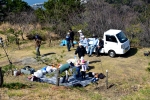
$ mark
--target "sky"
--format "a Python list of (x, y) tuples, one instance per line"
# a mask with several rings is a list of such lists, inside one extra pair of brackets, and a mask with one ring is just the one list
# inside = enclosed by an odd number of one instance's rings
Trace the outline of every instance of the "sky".
[(28, 3), (28, 5), (32, 5), (36, 3), (43, 3), (49, 0), (22, 0)]

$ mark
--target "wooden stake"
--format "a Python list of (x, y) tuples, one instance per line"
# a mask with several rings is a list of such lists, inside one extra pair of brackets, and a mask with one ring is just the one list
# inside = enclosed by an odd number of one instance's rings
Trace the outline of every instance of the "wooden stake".
[(59, 68), (57, 68), (56, 73), (56, 86), (59, 86), (59, 79), (60, 81), (59, 74)]
[(0, 66), (0, 87), (2, 87), (3, 83), (3, 76), (2, 71)]
[(108, 90), (108, 70), (106, 70), (106, 87)]

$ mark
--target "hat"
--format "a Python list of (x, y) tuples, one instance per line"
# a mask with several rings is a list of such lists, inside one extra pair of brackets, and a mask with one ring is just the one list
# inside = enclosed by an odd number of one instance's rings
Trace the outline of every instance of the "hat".
[(66, 34), (71, 34), (69, 32)]
[(75, 65), (71, 62), (70, 61), (70, 66), (73, 67)]
[(99, 37), (97, 35), (93, 35), (94, 39), (95, 38)]
[(77, 31), (80, 33), (83, 31), (81, 30)]
[(80, 37), (84, 38), (86, 36), (83, 35)]
[(80, 46), (83, 44), (79, 43), (79, 47)]

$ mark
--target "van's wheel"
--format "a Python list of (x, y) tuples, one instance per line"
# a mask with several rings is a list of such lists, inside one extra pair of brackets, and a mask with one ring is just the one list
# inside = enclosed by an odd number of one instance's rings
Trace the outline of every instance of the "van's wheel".
[(116, 54), (115, 51), (111, 50), (112, 51), (108, 51), (110, 52), (108, 53), (110, 57), (113, 57), (111, 58), (115, 57)]

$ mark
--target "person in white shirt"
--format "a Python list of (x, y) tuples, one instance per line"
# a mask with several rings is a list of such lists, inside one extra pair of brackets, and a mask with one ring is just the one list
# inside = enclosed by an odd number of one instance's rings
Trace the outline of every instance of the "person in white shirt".
[(81, 62), (81, 75), (82, 79), (85, 79), (86, 77), (87, 66), (84, 60)]
[(78, 31), (79, 35), (79, 42), (81, 40), (83, 35), (82, 30), (80, 30)]
[(89, 54), (89, 58), (91, 56), (95, 48), (98, 46), (99, 40), (96, 35), (95, 37), (94, 35), (93, 43), (89, 46), (88, 45), (88, 50), (87, 53)]
[(82, 44), (82, 46), (86, 49), (86, 53), (88, 51), (88, 47), (89, 43), (88, 39), (84, 37), (86, 36), (82, 35), (81, 38), (82, 39), (78, 42)]

